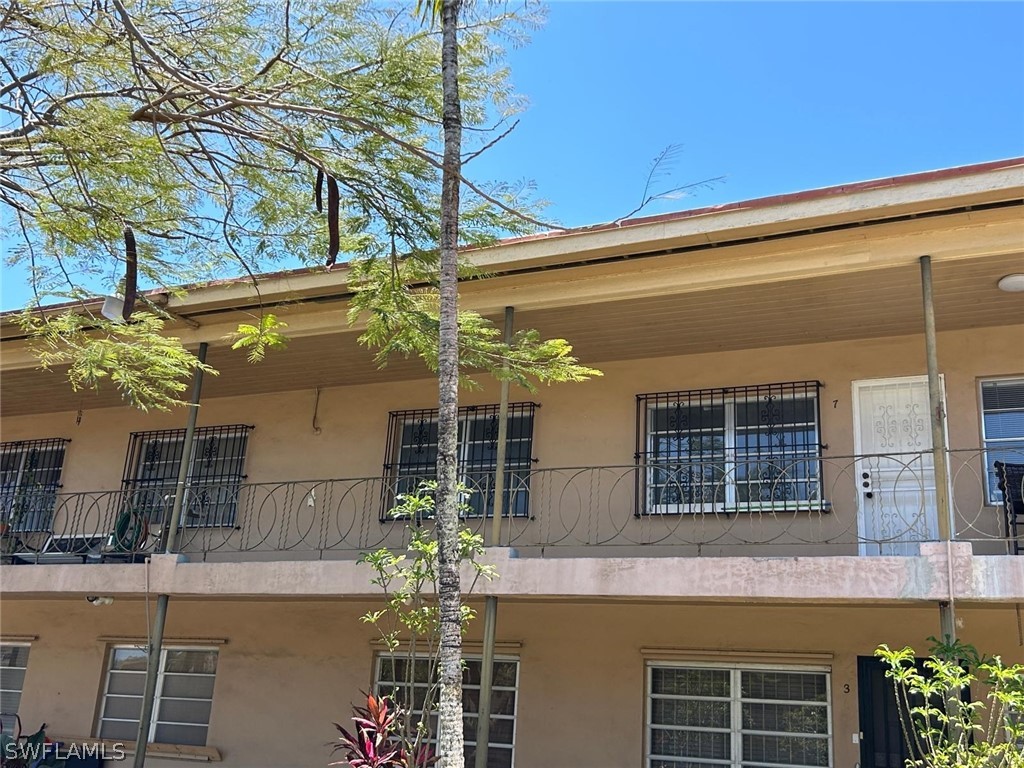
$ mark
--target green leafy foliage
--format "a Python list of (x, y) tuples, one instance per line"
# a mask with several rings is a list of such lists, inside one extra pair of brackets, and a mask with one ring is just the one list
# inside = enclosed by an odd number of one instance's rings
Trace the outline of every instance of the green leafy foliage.
[[(0, 209), (0, 233), (8, 247), (7, 262), (29, 269), (37, 309), (55, 299), (80, 300), (99, 284), (114, 288), (125, 273), (124, 230), (130, 226), (137, 241), (139, 290), (155, 287), (181, 295), (179, 286), (246, 272), (258, 296), (256, 273), (283, 259), (299, 257), (309, 264), (323, 264), (330, 244), (344, 260), (388, 261), (399, 251), (415, 261), (435, 247), (439, 233), (441, 154), (440, 34), (403, 5), (384, 5), (368, 0), (246, 0), (211, 4), (202, 0), (20, 0), (4, 10), (0, 33), (5, 65), (0, 77)], [(25, 329), (44, 340), (49, 366), (110, 345), (110, 338), (131, 335), (138, 348), (118, 384), (132, 403), (162, 408), (192, 368), (179, 342), (136, 330), (114, 331), (84, 311), (80, 327), (62, 315), (38, 315)], [(463, 120), (475, 152), (489, 146), (521, 104), (511, 89), (503, 57), (503, 43), (518, 40), (532, 21), (527, 13), (492, 13), (484, 5), (461, 28)], [(463, 179), (464, 246), (492, 242), (497, 235), (528, 231), (539, 223), (529, 215), (528, 189)], [(281, 344), (278, 327), (242, 327), (235, 341), (255, 360)], [(71, 366), (73, 386), (93, 386), (113, 377), (107, 353)], [(335, 181), (339, 194), (336, 208), (321, 212), (314, 203), (313, 186), (319, 173)], [(86, 326), (96, 329), (97, 343), (85, 343)]]
[[(438, 544), (435, 530), (431, 523), (434, 517), (436, 481), (426, 481), (416, 493), (398, 495), (391, 517), (412, 521), (407, 529), (410, 540), (406, 551), (398, 553), (384, 548), (363, 555), (359, 561), (369, 565), (374, 574), (371, 583), (381, 589), (385, 600), (385, 609), (365, 614), (361, 620), (376, 627), (388, 651), (396, 651), (404, 640), (414, 643), (423, 640), (432, 643), (438, 629), (438, 611), (435, 598), (438, 584)], [(494, 579), (497, 575), (493, 567), (477, 560), (485, 551), (482, 537), (463, 527), (458, 534), (458, 561), (468, 563), (477, 578)], [(465, 502), (471, 492), (461, 485), (458, 492), (464, 501), (460, 508), (467, 511), (471, 508)], [(469, 606), (463, 606), (463, 623), (468, 622), (475, 615)]]
[[(955, 642), (936, 643), (932, 656), (923, 661), (923, 669), (918, 669), (913, 648), (906, 647), (894, 650), (882, 644), (874, 654), (888, 665), (887, 676), (894, 681), (896, 701), (905, 738), (912, 757), (907, 762), (908, 768), (1024, 768), (1024, 665), (1005, 665), (999, 657), (984, 658), (971, 646)], [(973, 689), (984, 690), (983, 697), (964, 702), (964, 693)]]
[[(395, 519), (408, 520), (409, 545), (403, 553), (384, 548), (365, 554), (359, 559), (374, 572), (370, 582), (382, 591), (385, 607), (365, 613), (360, 620), (375, 629), (385, 649), (393, 661), (400, 650), (407, 651), (411, 658), (428, 659), (430, 663), (429, 686), (426, 691), (423, 715), (416, 719), (407, 710), (397, 720), (393, 735), (405, 755), (422, 757), (430, 735), (430, 702), (437, 700), (436, 663), (438, 651), (440, 613), (437, 601), (439, 548), (434, 525), (436, 481), (424, 482), (416, 493), (399, 495), (391, 514)], [(458, 561), (470, 567), (474, 575), (473, 584), (480, 578), (491, 580), (497, 577), (494, 566), (477, 561), (484, 551), (483, 538), (465, 527), (458, 531)], [(475, 615), (473, 609), (463, 603), (460, 608), (463, 631)], [(464, 502), (470, 492), (460, 486), (459, 493)], [(468, 511), (469, 505), (464, 503), (461, 508)], [(464, 592), (472, 592), (472, 585)]]
[[(96, 3), (89, 0), (20, 0), (5, 16), (1, 37), (9, 70), (0, 93), (7, 117), (0, 132), (0, 163), (6, 182), (0, 200), (10, 206), (9, 233), (23, 241), (11, 259), (34, 263), (39, 288), (64, 296), (81, 274), (118, 273), (122, 227), (131, 223), (140, 238), (140, 269), (153, 284), (183, 283), (239, 269), (238, 257), (254, 270), (281, 257), (305, 256), (310, 263), (322, 263), (326, 248), (326, 217), (313, 206), (312, 185), (318, 168), (333, 177), (341, 187), (340, 234), (344, 252), (360, 256), (383, 252), (394, 240), (403, 252), (436, 242), (439, 154), (434, 148), (440, 119), (439, 34), (424, 29), (408, 9), (358, 0), (332, 2), (245, 0), (213, 6), (197, 0), (143, 0)], [(513, 17), (478, 18), (464, 31), (467, 119), (472, 127), (487, 129), (486, 121), (516, 108), (496, 33), (518, 35)]]
[[(350, 313), (350, 321), (365, 320), (366, 327), (359, 341), (376, 350), (375, 361), (384, 367), (393, 355), (403, 357), (418, 356), (430, 370), (437, 371), (440, 328), (439, 296), (436, 287), (430, 283), (433, 274), (432, 263), (420, 258), (388, 263), (382, 260), (360, 262), (353, 268), (353, 281), (356, 292)], [(577, 382), (603, 375), (599, 370), (583, 365), (572, 354), (572, 346), (564, 339), (543, 339), (536, 330), (526, 329), (516, 332), (511, 343), (505, 343), (500, 329), (491, 321), (475, 312), (462, 310), (458, 313), (459, 363), (463, 386), (477, 386), (475, 375), (483, 371), (533, 391), (535, 383)], [(471, 265), (464, 264), (461, 268), (463, 274), (474, 275)]]
[(263, 360), (268, 349), (275, 348), (284, 348), (287, 344), (287, 338), (281, 331), (287, 327), (287, 323), (281, 322), (273, 313), (265, 313), (257, 319), (256, 324), (239, 324), (237, 332), (230, 337), (233, 341), (232, 349), (236, 350), (245, 348), (249, 350), (247, 357), (250, 363), (257, 363)]
[(33, 334), (38, 360), (44, 369), (67, 367), (67, 376), (73, 390), (96, 389), (108, 379), (130, 404), (143, 410), (166, 410), (180, 402), (179, 395), (187, 386), (185, 382), (198, 368), (211, 375), (217, 372), (186, 351), (178, 338), (164, 335), (164, 320), (149, 312), (135, 312), (128, 324), (68, 310), (55, 315), (26, 310), (21, 323)]

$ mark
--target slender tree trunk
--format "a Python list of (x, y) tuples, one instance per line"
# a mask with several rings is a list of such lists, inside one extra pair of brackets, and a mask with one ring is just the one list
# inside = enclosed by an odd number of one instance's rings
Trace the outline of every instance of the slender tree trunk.
[(436, 505), (439, 565), (440, 654), (439, 733), (438, 749), (440, 768), (464, 768), (463, 733), (461, 629), (461, 592), (458, 551), (457, 437), (458, 421), (458, 383), (457, 270), (461, 160), (461, 111), (458, 80), (458, 50), (457, 27), (461, 0), (443, 0), (441, 16), (442, 36), (443, 131), (444, 139), (442, 182), (439, 291), (440, 295), (439, 362), (439, 421)]

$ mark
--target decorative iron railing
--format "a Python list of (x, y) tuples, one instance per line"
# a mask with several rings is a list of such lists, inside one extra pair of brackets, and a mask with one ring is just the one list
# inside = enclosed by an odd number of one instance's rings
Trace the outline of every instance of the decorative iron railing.
[[(522, 555), (596, 555), (599, 550), (621, 555), (742, 555), (917, 554), (920, 543), (939, 540), (932, 453), (927, 452), (893, 455), (819, 456), (782, 460), (646, 463), (619, 466), (542, 468), (508, 474), (500, 544), (518, 548)], [(408, 543), (408, 525), (431, 525), (430, 519), (400, 520), (382, 514), (395, 500), (395, 479), (377, 477), (264, 483), (232, 483), (189, 487), (185, 498), (176, 549), (204, 560), (348, 558), (380, 547), (401, 548)], [(171, 494), (137, 490), (57, 494), (49, 514), (34, 514), (32, 530), (0, 525), (3, 562), (134, 562), (161, 548), (173, 500)], [(982, 449), (948, 453), (949, 481), (954, 539), (973, 543), (978, 554), (1017, 552), (1024, 543), (1024, 481), (1018, 468), (1024, 465), (1024, 451), (999, 453), (1006, 468), (1003, 490)], [(470, 500), (464, 508), (466, 524), (481, 532), (492, 524), (480, 512), (493, 509), (493, 475), (470, 475)], [(1008, 507), (992, 500), (1011, 499)]]

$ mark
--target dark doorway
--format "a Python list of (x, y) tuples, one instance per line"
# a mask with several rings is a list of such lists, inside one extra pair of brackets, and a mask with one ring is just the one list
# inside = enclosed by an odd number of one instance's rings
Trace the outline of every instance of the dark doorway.
[[(884, 675), (889, 666), (875, 657), (858, 657), (858, 677), (861, 743), (861, 768), (904, 768), (907, 758), (919, 759), (920, 755), (910, 754), (906, 737), (903, 732), (892, 680)], [(919, 696), (911, 697), (911, 707), (917, 706), (924, 700)], [(970, 690), (964, 690), (961, 697), (964, 703), (970, 703)], [(924, 659), (917, 658), (918, 671), (924, 672)], [(941, 707), (941, 698), (932, 703)]]
[(904, 768), (910, 755), (902, 729), (892, 681), (885, 676), (887, 665), (877, 658), (860, 656), (858, 660), (858, 678), (861, 742), (861, 768)]

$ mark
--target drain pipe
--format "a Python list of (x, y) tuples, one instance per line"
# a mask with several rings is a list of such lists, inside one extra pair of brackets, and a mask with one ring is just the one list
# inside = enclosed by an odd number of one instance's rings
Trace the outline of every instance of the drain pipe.
[[(475, 758), (475, 768), (488, 768), (488, 749), (496, 635), (496, 626), (498, 602), (496, 596), (487, 596), (485, 605), (483, 651), (482, 657)], [(506, 480), (506, 452), (510, 385), (506, 375), (501, 382), (496, 457), (493, 513), (491, 531), (491, 546), (500, 546), (501, 524), (504, 511), (504, 496)], [(513, 333), (514, 307), (505, 307), (504, 340), (506, 344), (511, 344)]]
[(946, 432), (946, 417), (938, 364), (931, 259), (929, 255), (920, 257), (926, 355), (932, 438), (933, 467), (939, 539), (946, 544), (947, 572), (949, 600), (939, 603), (941, 635), (944, 642), (951, 642), (956, 639), (955, 610), (952, 558), (952, 533), (953, 529), (948, 479)]
[[(156, 610), (148, 648), (147, 671), (134, 759), (133, 768), (143, 768), (145, 761), (155, 701), (157, 683), (169, 598), (168, 594), (158, 594)], [(172, 509), (161, 547), (164, 554), (172, 554), (176, 548), (179, 523), (182, 514), (203, 379), (203, 368), (196, 368), (191, 399), (188, 405), (188, 414)], [(208, 347), (208, 343), (202, 342), (197, 355), (200, 363), (205, 363)]]
[(483, 649), (475, 756), (475, 768), (487, 768), (488, 764), (490, 716), (493, 686), (493, 675), (496, 637), (496, 625), (498, 602), (496, 596), (487, 596), (485, 607)]

